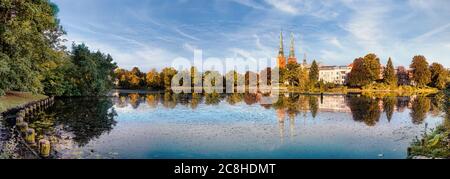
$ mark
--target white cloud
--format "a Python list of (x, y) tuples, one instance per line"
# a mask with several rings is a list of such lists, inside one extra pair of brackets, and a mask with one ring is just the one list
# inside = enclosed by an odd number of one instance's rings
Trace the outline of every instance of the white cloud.
[(412, 40), (415, 41), (421, 41), (426, 40), (433, 36), (446, 31), (450, 26), (450, 23), (446, 24), (437, 28), (431, 30), (419, 36)]
[(340, 42), (337, 37), (332, 37), (328, 39), (327, 38), (327, 42), (332, 45), (341, 49), (343, 48), (342, 44)]
[(298, 14), (299, 14), (299, 8), (298, 10), (296, 6), (294, 6), (295, 1), (289, 0), (266, 0), (265, 2), (269, 4), (275, 8), (283, 12), (295, 15)]
[(143, 46), (135, 46), (130, 49), (122, 49), (115, 46), (104, 43), (91, 38), (88, 38), (74, 34), (72, 34), (67, 38), (70, 43), (74, 42), (78, 44), (81, 43), (85, 43), (92, 50), (100, 50), (101, 52), (111, 54), (111, 55), (120, 68), (130, 69), (137, 66), (143, 71), (148, 71), (152, 68), (160, 69), (167, 66), (170, 66), (173, 59), (174, 59), (174, 55), (164, 49), (153, 47), (147, 45)]
[(175, 32), (176, 32), (180, 35), (196, 41), (197, 41), (201, 40), (199, 39), (198, 38), (184, 32), (177, 28), (174, 28)]
[(253, 0), (232, 0), (232, 1), (242, 5), (250, 7), (256, 9), (264, 10), (265, 8), (265, 7), (257, 2), (256, 2)]

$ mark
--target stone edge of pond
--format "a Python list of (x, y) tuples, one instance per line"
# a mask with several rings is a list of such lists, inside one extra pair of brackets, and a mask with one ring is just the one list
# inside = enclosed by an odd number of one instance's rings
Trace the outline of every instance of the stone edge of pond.
[(34, 129), (28, 127), (28, 123), (24, 121), (26, 116), (31, 115), (39, 110), (44, 110), (49, 107), (53, 105), (54, 101), (54, 96), (42, 99), (29, 102), (7, 110), (1, 113), (0, 114), (0, 118), (8, 122), (12, 123), (13, 131), (18, 134), (17, 136), (20, 143), (21, 144), (38, 159), (52, 158), (51, 149), (51, 143), (45, 137), (41, 139), (36, 143), (35, 133)]

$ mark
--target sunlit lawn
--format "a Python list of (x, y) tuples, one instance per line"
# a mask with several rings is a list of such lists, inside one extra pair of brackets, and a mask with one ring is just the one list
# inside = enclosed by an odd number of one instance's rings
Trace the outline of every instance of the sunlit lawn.
[(20, 105), (25, 104), (29, 102), (38, 100), (43, 99), (47, 96), (43, 95), (35, 95), (30, 93), (18, 92), (9, 92), (4, 96), (0, 97), (0, 113)]

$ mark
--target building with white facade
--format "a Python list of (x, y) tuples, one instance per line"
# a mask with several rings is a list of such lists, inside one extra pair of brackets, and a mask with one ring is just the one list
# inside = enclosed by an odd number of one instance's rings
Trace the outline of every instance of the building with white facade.
[(328, 83), (333, 83), (342, 85), (345, 84), (349, 73), (351, 72), (351, 66), (321, 66), (319, 69), (319, 80)]

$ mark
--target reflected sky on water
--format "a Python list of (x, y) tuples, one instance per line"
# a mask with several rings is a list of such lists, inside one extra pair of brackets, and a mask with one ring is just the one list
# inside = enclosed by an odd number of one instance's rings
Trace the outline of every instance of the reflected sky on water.
[(262, 96), (253, 94), (217, 94), (203, 95), (160, 93), (145, 94), (123, 93), (115, 97), (107, 98), (82, 98), (58, 99), (53, 107), (32, 119), (39, 128), (38, 133), (53, 136), (59, 145), (55, 146), (61, 158), (240, 158), (406, 158), (408, 147), (415, 137), (419, 137), (424, 133), (425, 129), (429, 130), (442, 123), (445, 96), (439, 95), (432, 97), (419, 96), (403, 97), (370, 97), (351, 95), (308, 96), (293, 93), (281, 95), (276, 103), (262, 106), (259, 102)]

